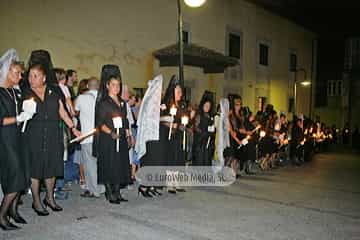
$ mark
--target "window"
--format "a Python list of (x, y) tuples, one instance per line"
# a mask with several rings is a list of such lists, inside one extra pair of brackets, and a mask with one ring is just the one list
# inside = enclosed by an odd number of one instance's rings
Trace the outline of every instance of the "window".
[(290, 69), (288, 69), (292, 72), (295, 72), (297, 68), (297, 55), (293, 53), (291, 53), (290, 56)]
[(241, 40), (240, 35), (232, 33), (229, 33), (228, 40), (229, 52), (229, 56), (232, 57), (240, 59), (241, 51)]
[(261, 43), (259, 46), (260, 53), (259, 56), (259, 64), (264, 66), (268, 66), (269, 64), (269, 47), (266, 45)]
[(328, 84), (327, 89), (328, 96), (343, 96), (343, 85), (342, 80), (331, 80), (326, 84)]
[(258, 97), (258, 111), (259, 111), (263, 112), (265, 107), (266, 101), (266, 97)]
[(189, 44), (190, 42), (189, 31), (185, 30), (183, 30), (183, 43), (185, 44)]
[(343, 95), (342, 91), (343, 93), (342, 88), (342, 81), (338, 81), (337, 84), (338, 89), (337, 93), (340, 97), (341, 96)]

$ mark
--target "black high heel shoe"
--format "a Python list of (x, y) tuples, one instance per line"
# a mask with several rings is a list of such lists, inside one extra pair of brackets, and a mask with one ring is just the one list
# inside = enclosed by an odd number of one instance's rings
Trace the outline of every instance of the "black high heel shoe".
[(4, 222), (6, 223), (0, 223), (0, 228), (5, 231), (17, 230), (21, 228), (17, 226), (8, 221)]
[(16, 223), (23, 224), (27, 224), (26, 220), (16, 211), (14, 211), (10, 209), (9, 212), (8, 216), (13, 219)]
[(32, 209), (36, 212), (38, 216), (48, 216), (49, 214), (49, 213), (46, 209), (40, 210), (36, 209), (33, 203), (32, 205)]
[(128, 199), (123, 198), (121, 195), (119, 195), (118, 200), (121, 202), (128, 202)]
[(162, 196), (162, 193), (157, 190), (159, 189), (155, 188), (154, 187), (153, 192), (155, 192), (157, 195)]
[(172, 194), (176, 194), (176, 189), (172, 188), (168, 189), (168, 191), (167, 189), (168, 193)]
[(45, 197), (43, 201), (43, 202), (45, 206), (46, 207), (50, 207), (52, 211), (57, 212), (61, 211), (64, 209), (55, 203), (55, 206), (51, 206), (51, 205)]
[(151, 196), (148, 192), (148, 190), (145, 190), (140, 187), (138, 189), (138, 195), (141, 193), (142, 196), (146, 198), (152, 198), (152, 194)]

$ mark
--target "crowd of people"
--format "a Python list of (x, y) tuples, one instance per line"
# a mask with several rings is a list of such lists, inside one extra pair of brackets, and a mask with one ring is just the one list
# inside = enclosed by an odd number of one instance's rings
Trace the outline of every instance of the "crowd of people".
[[(121, 194), (121, 190), (137, 182), (136, 173), (140, 167), (155, 166), (171, 167), (184, 165), (231, 167), (234, 177), (240, 177), (240, 174), (254, 174), (256, 166), (264, 171), (287, 164), (299, 165), (310, 160), (313, 152), (325, 150), (337, 134), (319, 123), (306, 119), (301, 115), (289, 122), (284, 113), (278, 114), (271, 104), (255, 113), (243, 104), (241, 96), (233, 94), (221, 99), (217, 106), (212, 92), (205, 91), (199, 104), (194, 106), (184, 100), (182, 88), (177, 78), (173, 75), (166, 90), (162, 92), (162, 76), (149, 81), (148, 88), (144, 96), (135, 95), (123, 82), (119, 65), (106, 64), (102, 67), (99, 80), (93, 77), (79, 81), (76, 95), (74, 85), (77, 81), (77, 71), (53, 67), (50, 55), (46, 50), (34, 50), (25, 68), (14, 49), (10, 49), (0, 58), (0, 182), (3, 194), (0, 210), (0, 227), (4, 230), (15, 230), (20, 228), (17, 224), (26, 224), (26, 220), (19, 214), (18, 207), (22, 201), (21, 197), (31, 189), (33, 211), (39, 216), (49, 216), (48, 208), (55, 212), (63, 210), (56, 200), (64, 198), (69, 189), (68, 182), (78, 178), (82, 190), (81, 197), (98, 198), (103, 194), (109, 203), (116, 204), (129, 201)], [(173, 194), (186, 191), (183, 187), (176, 185), (150, 186), (140, 183), (136, 190), (145, 198), (156, 197), (166, 192)], [(74, 173), (69, 163), (78, 165)], [(45, 190), (45, 197), (41, 198), (41, 191)]]

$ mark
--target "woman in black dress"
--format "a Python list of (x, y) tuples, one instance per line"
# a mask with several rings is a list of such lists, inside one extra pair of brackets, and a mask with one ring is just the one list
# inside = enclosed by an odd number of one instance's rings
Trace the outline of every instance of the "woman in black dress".
[(243, 168), (246, 160), (246, 154), (244, 146), (242, 146), (242, 144), (244, 140), (247, 136), (249, 132), (245, 130), (245, 120), (244, 116), (241, 115), (242, 104), (242, 100), (240, 96), (236, 95), (234, 95), (232, 99), (230, 99), (229, 127), (230, 137), (230, 144), (234, 155), (240, 165), (240, 172)]
[(215, 133), (213, 117), (213, 107), (214, 103), (211, 92), (206, 91), (203, 95), (200, 103), (199, 108), (194, 120), (195, 121), (193, 129), (194, 129), (194, 137), (193, 148), (192, 148), (194, 152), (193, 161), (192, 165), (197, 166), (212, 166), (212, 160), (214, 148), (214, 141)]
[(62, 211), (62, 208), (55, 202), (54, 195), (54, 186), (56, 177), (62, 177), (64, 173), (63, 157), (64, 151), (63, 138), (62, 120), (74, 134), (79, 137), (80, 133), (75, 127), (71, 119), (67, 113), (59, 95), (48, 86), (47, 83), (53, 74), (51, 69), (47, 67), (51, 64), (41, 61), (32, 61), (32, 65), (29, 66), (28, 78), (29, 88), (24, 90), (23, 99), (32, 99), (37, 103), (36, 113), (31, 121), (28, 122), (24, 136), (24, 153), (30, 168), (31, 186), (33, 201), (32, 207), (39, 216), (45, 216), (50, 214), (43, 206), (40, 199), (40, 181), (44, 179), (47, 192), (43, 202), (46, 207), (50, 207), (54, 211)]
[[(115, 65), (104, 65), (102, 69), (101, 78), (101, 87), (98, 96), (96, 108), (96, 126), (99, 131), (98, 137), (96, 141), (96, 153), (98, 160), (98, 182), (105, 185), (106, 191), (106, 196), (110, 203), (115, 204), (120, 204), (121, 201), (128, 201), (120, 195), (120, 189), (126, 187), (129, 183), (129, 165), (128, 142), (131, 142), (131, 138), (127, 116), (126, 102), (123, 101), (120, 96), (121, 92), (121, 76), (119, 68)], [(122, 126), (117, 133), (112, 119), (116, 117), (121, 117)], [(116, 150), (117, 141), (119, 141), (119, 151)]]
[[(168, 134), (170, 127), (171, 123), (165, 119), (171, 118), (170, 111), (173, 106), (177, 109), (176, 114), (173, 118), (173, 122), (171, 132), (170, 141), (167, 135), (165, 139), (160, 138), (163, 148), (163, 157), (166, 166), (174, 167), (185, 166), (185, 152), (182, 145), (183, 141), (183, 131), (185, 131), (184, 127), (181, 123), (181, 119), (184, 115), (188, 115), (186, 105), (184, 101), (182, 101), (182, 89), (180, 84), (175, 74), (171, 79), (165, 93), (162, 103), (164, 108), (161, 112), (161, 125), (163, 125), (163, 130)], [(175, 182), (175, 186), (168, 186), (168, 193), (174, 194), (177, 192), (185, 192), (184, 188), (180, 188)], [(177, 172), (174, 173), (176, 176)]]
[(24, 112), (20, 113), (20, 93), (14, 87), (19, 84), (22, 77), (22, 64), (17, 62), (18, 58), (16, 51), (10, 48), (0, 60), (0, 168), (1, 184), (2, 190), (5, 196), (2, 201), (0, 209), (0, 227), (4, 230), (14, 230), (19, 228), (10, 222), (7, 217), (8, 215), (17, 223), (25, 224), (26, 222), (19, 214), (17, 210), (20, 192), (25, 190), (30, 184), (30, 180), (26, 175), (26, 167), (20, 152), (21, 141), (20, 134), (19, 123), (31, 119), (32, 115)]

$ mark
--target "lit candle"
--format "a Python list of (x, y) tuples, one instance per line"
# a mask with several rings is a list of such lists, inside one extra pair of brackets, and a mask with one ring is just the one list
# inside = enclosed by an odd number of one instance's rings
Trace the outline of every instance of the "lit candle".
[[(111, 120), (113, 120), (113, 124), (115, 129), (116, 129), (116, 132), (119, 136), (120, 132), (120, 128), (124, 127), (123, 126), (122, 122), (122, 118), (120, 117), (115, 117)], [(116, 139), (116, 151), (119, 152), (119, 139), (120, 138)]]
[(171, 133), (173, 124), (174, 118), (177, 112), (177, 108), (173, 105), (170, 109), (170, 114), (172, 118), (170, 124), (169, 132), (168, 136), (168, 140), (172, 139), (171, 138)]
[(266, 132), (263, 130), (261, 131), (260, 132), (260, 137), (262, 138), (266, 136)]
[[(32, 97), (31, 99), (30, 99), (23, 101), (22, 107), (23, 111), (28, 113), (32, 115), (36, 113), (36, 103)], [(27, 119), (23, 124), (22, 128), (22, 132), (25, 132), (27, 121)]]
[(186, 116), (184, 116), (181, 118), (181, 122), (184, 126), (183, 139), (183, 151), (187, 150), (186, 149), (186, 125), (188, 124), (189, 120), (190, 119)]

